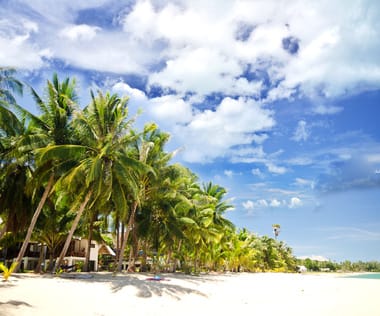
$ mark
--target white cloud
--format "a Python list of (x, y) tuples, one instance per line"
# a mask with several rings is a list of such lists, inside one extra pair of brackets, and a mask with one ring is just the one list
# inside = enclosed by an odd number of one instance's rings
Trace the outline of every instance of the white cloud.
[[(21, 1), (19, 6), (24, 4), (30, 12), (27, 23), (19, 23), (27, 31), (15, 37), (10, 30), (13, 26), (6, 25), (0, 33), (1, 47), (8, 47), (0, 54), (0, 61), (17, 67), (36, 68), (45, 65), (39, 57), (41, 51), (50, 51), (52, 56), (59, 58), (64, 62), (81, 68), (119, 73), (134, 73), (148, 77), (148, 82), (172, 88), (181, 92), (192, 91), (201, 94), (216, 92), (231, 95), (258, 96), (264, 87), (262, 77), (249, 81), (244, 77), (245, 71), (262, 71), (268, 75), (269, 99), (289, 97), (297, 90), (311, 97), (321, 94), (332, 97), (379, 87), (380, 83), (380, 67), (378, 63), (378, 53), (380, 49), (379, 4), (375, 1), (352, 1), (345, 3), (338, 1), (301, 2), (255, 1), (183, 1), (170, 2), (141, 0), (126, 6), (126, 11), (121, 4), (116, 18), (123, 28), (113, 27), (104, 31), (89, 25), (73, 25), (83, 9), (105, 7), (107, 0), (70, 2), (64, 1)], [(23, 11), (17, 12), (9, 2), (4, 7), (4, 16), (8, 16), (9, 21), (19, 21), (27, 15)], [(282, 39), (292, 37), (300, 44), (297, 54), (292, 55), (282, 47)], [(338, 112), (339, 108), (316, 106), (317, 113), (332, 114)], [(71, 39), (63, 43), (61, 38), (55, 36), (66, 29), (65, 36)], [(242, 31), (247, 32), (244, 39), (238, 36)], [(271, 85), (281, 80), (280, 85)]]
[(289, 205), (288, 203), (289, 208), (293, 208), (301, 206), (303, 204), (301, 200), (297, 197), (292, 197), (290, 200)]
[(249, 210), (253, 210), (255, 206), (254, 207), (254, 202), (250, 200), (248, 200), (244, 202), (243, 201), (242, 206), (245, 208), (243, 209)]
[[(275, 123), (272, 117), (272, 111), (262, 108), (260, 104), (250, 99), (241, 98), (237, 100), (230, 98), (224, 98), (214, 111), (208, 110), (202, 112), (195, 110), (189, 102), (176, 95), (169, 95), (148, 99), (143, 91), (133, 88), (122, 81), (112, 85), (112, 90), (122, 95), (130, 96), (130, 104), (133, 108), (142, 107), (145, 120), (154, 120), (165, 130), (171, 133), (173, 140), (177, 145), (185, 148), (181, 154), (183, 159), (194, 162), (210, 161), (219, 156), (226, 154), (230, 155), (249, 154), (242, 149), (231, 149), (231, 147), (241, 145), (249, 145), (253, 142), (262, 143), (267, 137), (266, 133), (257, 135), (254, 133), (270, 129)], [(256, 156), (265, 156), (261, 146), (256, 148)], [(252, 155), (252, 147), (248, 150)]]
[(296, 129), (293, 135), (292, 139), (298, 142), (301, 141), (305, 141), (309, 138), (310, 134), (309, 128), (308, 127), (306, 121), (302, 120), (300, 121), (299, 121)]
[(324, 115), (330, 115), (339, 113), (339, 112), (343, 111), (343, 107), (333, 106), (320, 105), (322, 104), (313, 107), (312, 111), (317, 114)]
[(256, 200), (256, 205), (259, 207), (268, 207), (268, 203), (265, 199), (261, 199), (257, 201)]
[(271, 162), (267, 162), (266, 164), (265, 162), (266, 167), (267, 167), (269, 172), (276, 174), (283, 174), (287, 172), (288, 171), (287, 168), (280, 166), (277, 165)]
[(191, 122), (193, 118), (192, 113), (192, 108), (190, 104), (184, 101), (184, 100), (173, 95), (167, 95), (160, 97), (154, 98), (149, 100), (149, 106), (147, 110), (152, 117), (160, 122), (165, 126), (172, 126), (178, 124), (185, 124)]
[(185, 144), (185, 149), (183, 158), (187, 161), (192, 162), (210, 161), (219, 156), (226, 155), (232, 146), (251, 144), (253, 140), (254, 133), (272, 128), (275, 122), (272, 116), (272, 111), (262, 108), (260, 104), (250, 99), (240, 98), (236, 100), (228, 97), (223, 99), (215, 111), (208, 110), (194, 114), (191, 121), (185, 126), (177, 126), (174, 132), (180, 143)]
[(37, 45), (32, 43), (30, 39), (32, 35), (34, 36), (39, 32), (39, 27), (37, 23), (25, 18), (21, 18), (17, 16), (17, 21), (21, 21), (19, 23), (15, 23), (10, 19), (0, 19), (0, 47), (2, 47), (0, 54), (0, 64), (4, 66), (9, 66), (17, 68), (30, 69), (37, 69), (43, 66), (44, 64), (42, 57), (44, 50)]
[[(249, 153), (243, 154), (244, 146), (261, 145), (270, 136), (261, 132), (271, 130), (275, 125), (275, 112), (266, 108), (264, 103), (286, 97), (309, 96), (317, 105), (311, 109), (317, 114), (326, 115), (338, 113), (342, 107), (321, 104), (319, 96), (335, 97), (380, 87), (380, 67), (378, 61), (380, 46), (380, 5), (375, 1), (366, 0), (343, 3), (339, 1), (295, 2), (261, 1), (158, 1), (138, 0), (123, 7), (112, 18), (120, 23), (101, 28), (88, 24), (76, 25), (82, 9), (94, 9), (106, 4), (107, 0), (91, 1), (19, 1), (19, 6), (25, 4), (26, 10), (19, 10), (9, 1), (4, 4), (3, 18), (0, 22), (0, 47), (6, 47), (0, 51), (0, 64), (29, 69), (38, 69), (49, 65), (49, 59), (54, 59), (69, 67), (126, 75), (135, 74), (145, 82), (147, 90), (156, 84), (173, 94), (150, 99), (142, 91), (129, 87), (114, 86), (132, 96), (130, 103), (143, 107), (148, 118), (153, 119), (172, 134), (174, 142), (185, 147), (182, 158), (189, 162), (207, 162), (219, 157), (228, 157), (233, 162), (254, 162), (263, 164), (273, 174), (284, 174), (289, 170), (258, 146)], [(222, 101), (211, 110), (199, 111), (193, 106), (196, 100), (202, 102), (211, 92), (221, 95)], [(298, 124), (293, 137), (296, 142), (309, 140), (311, 126), (302, 120)], [(298, 40), (299, 51), (292, 55), (283, 48), (282, 40), (290, 36)], [(300, 158), (289, 163), (304, 165), (311, 164), (310, 160)], [(224, 96), (244, 96), (236, 100)], [(268, 95), (267, 100), (260, 100), (262, 95)], [(184, 95), (188, 92), (195, 92), (191, 97)]]
[(130, 97), (131, 100), (135, 100), (143, 103), (147, 102), (147, 98), (146, 93), (138, 89), (134, 88), (133, 88), (126, 83), (122, 82), (118, 82), (112, 86), (112, 90), (120, 94), (121, 95)]
[(272, 207), (277, 207), (281, 206), (282, 203), (276, 199), (273, 199), (271, 200), (269, 205)]
[(253, 175), (258, 177), (260, 178), (264, 178), (265, 176), (261, 171), (259, 168), (254, 168), (256, 169), (252, 169), (251, 171)]
[(182, 51), (180, 55), (167, 61), (166, 66), (163, 70), (157, 73), (153, 73), (149, 78), (149, 84), (152, 85), (156, 84), (173, 89), (180, 93), (193, 92), (204, 95), (222, 91), (226, 94), (256, 95), (261, 91), (261, 82), (249, 83), (246, 79), (242, 78), (236, 80), (235, 77), (240, 75), (243, 70), (237, 59), (227, 56), (212, 48), (205, 48), (200, 48), (192, 49)]
[(231, 170), (224, 170), (224, 173), (227, 177), (231, 178), (234, 174), (235, 173)]
[(282, 202), (276, 199), (267, 200), (265, 199), (259, 199), (255, 201), (249, 200), (248, 200), (242, 203), (244, 209), (248, 210), (261, 209), (265, 209), (271, 207), (273, 208), (277, 208), (284, 204), (284, 202)]
[(65, 38), (72, 41), (80, 40), (87, 41), (94, 39), (94, 38), (99, 30), (102, 30), (98, 27), (84, 24), (80, 24), (82, 25), (71, 25), (66, 27), (59, 33), (61, 37)]
[(314, 182), (313, 180), (309, 180), (301, 178), (296, 178), (294, 184), (298, 186), (305, 187), (315, 188), (314, 187)]

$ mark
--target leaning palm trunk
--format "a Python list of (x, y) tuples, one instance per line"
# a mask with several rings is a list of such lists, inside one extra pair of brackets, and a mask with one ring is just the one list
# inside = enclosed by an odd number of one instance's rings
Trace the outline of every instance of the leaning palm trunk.
[(126, 245), (129, 235), (130, 230), (133, 228), (134, 222), (135, 213), (137, 208), (137, 202), (136, 200), (133, 204), (129, 220), (128, 225), (126, 228), (126, 230), (123, 241), (121, 247), (120, 252), (119, 259), (116, 271), (119, 272), (121, 272), (122, 268), (123, 258), (125, 256), (123, 256)]
[(3, 234), (4, 236), (7, 230), (7, 227), (6, 222), (3, 227), (0, 231), (0, 240), (3, 236)]
[(25, 238), (16, 260), (17, 264), (17, 265), (14, 270), (14, 272), (18, 272), (21, 262), (31, 238), (33, 230), (43, 207), (50, 192), (54, 181), (54, 174), (52, 173), (49, 179), (49, 180), (42, 197), (35, 212), (33, 216), (27, 232), (27, 234)]
[(59, 268), (64, 257), (65, 256), (72, 239), (74, 233), (79, 223), (80, 219), (87, 204), (92, 194), (92, 190), (90, 190), (87, 194), (84, 200), (80, 206), (79, 210), (75, 218), (70, 230), (63, 248), (57, 261), (55, 265), (54, 271), (55, 271)]
[(139, 242), (138, 242), (136, 229), (135, 228), (132, 232), (132, 238), (133, 242), (132, 242), (130, 254), (129, 259), (128, 267), (128, 271), (133, 272), (135, 272), (136, 268), (136, 258), (138, 254)]
[(85, 262), (83, 267), (83, 271), (86, 272), (87, 272), (90, 270), (89, 265), (90, 260), (91, 242), (92, 242), (94, 218), (91, 216), (89, 228), (88, 239), (87, 247), (85, 257)]
[(41, 243), (40, 253), (38, 262), (36, 267), (34, 271), (36, 273), (41, 273), (41, 269), (42, 263), (44, 260), (44, 253), (45, 247), (43, 243)]

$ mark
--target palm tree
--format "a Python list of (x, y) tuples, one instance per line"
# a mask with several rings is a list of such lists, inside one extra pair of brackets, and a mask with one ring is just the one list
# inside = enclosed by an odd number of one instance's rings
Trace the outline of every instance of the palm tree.
[(66, 253), (76, 228), (83, 213), (88, 204), (88, 209), (92, 209), (95, 204), (99, 209), (110, 201), (119, 212), (129, 207), (128, 196), (134, 196), (137, 189), (136, 179), (140, 173), (149, 170), (143, 163), (130, 157), (128, 153), (128, 147), (134, 136), (126, 133), (131, 129), (132, 120), (128, 120), (127, 99), (120, 99), (117, 95), (103, 94), (99, 91), (97, 97), (91, 92), (92, 102), (82, 111), (77, 113), (72, 125), (78, 140), (78, 144), (66, 145), (52, 145), (39, 150), (39, 159), (43, 161), (59, 157), (59, 164), (72, 164), (71, 168), (60, 178), (55, 187), (64, 187), (69, 192), (77, 196), (76, 201), (73, 205), (73, 209), (79, 208), (66, 240), (65, 244), (56, 263), (58, 268)]
[(279, 225), (281, 224), (274, 224), (272, 225), (274, 236), (275, 234), (275, 238), (276, 240), (279, 235), (281, 226)]
[[(132, 249), (136, 249), (139, 242), (137, 234), (137, 230), (145, 232), (143, 234), (145, 237), (149, 231), (152, 235), (154, 247), (158, 251), (159, 239), (165, 238), (163, 235), (167, 235), (169, 229), (177, 226), (172, 224), (175, 218), (174, 214), (174, 210), (172, 202), (176, 195), (178, 195), (173, 183), (170, 178), (170, 172), (173, 168), (167, 164), (176, 152), (168, 153), (164, 151), (164, 147), (170, 135), (159, 130), (156, 124), (146, 124), (140, 137), (135, 140), (133, 147), (133, 156), (148, 165), (154, 170), (154, 173), (147, 173), (140, 176), (139, 183), (139, 213), (140, 211), (139, 219), (141, 223), (132, 217), (128, 227), (135, 227), (133, 231), (134, 241)], [(129, 266), (133, 268), (134, 256), (137, 256), (137, 251), (133, 251)], [(140, 224), (144, 228), (140, 230)], [(168, 221), (169, 218), (173, 219)]]
[[(46, 146), (53, 144), (57, 145), (71, 143), (71, 130), (69, 126), (72, 114), (76, 106), (77, 95), (75, 89), (75, 80), (65, 79), (61, 84), (54, 73), (52, 82), (47, 81), (47, 97), (44, 101), (32, 87), (31, 92), (36, 102), (39, 109), (43, 114), (39, 117), (35, 116), (20, 107), (17, 108), (31, 120), (30, 123), (31, 134), (23, 140), (28, 144), (30, 149), (37, 150)], [(18, 255), (17, 260), (18, 264), (16, 273), (24, 255), (40, 213), (52, 188), (59, 171), (54, 165), (54, 159), (51, 158), (45, 161), (40, 160), (35, 172), (37, 183), (45, 185), (45, 189), (35, 212), (34, 213), (25, 238)], [(47, 175), (50, 178), (46, 179)]]
[(16, 102), (15, 98), (13, 94), (14, 93), (21, 95), (23, 94), (23, 85), (19, 80), (14, 77), (16, 70), (12, 68), (6, 67), (0, 67), (0, 98), (8, 103), (12, 104), (16, 104)]
[[(19, 228), (17, 223), (21, 218), (25, 219), (24, 212), (13, 212), (27, 209), (25, 203), (27, 199), (24, 192), (24, 187), (28, 174), (29, 169), (24, 161), (19, 160), (20, 156), (15, 154), (18, 138), (26, 132), (24, 121), (19, 119), (9, 108), (10, 104), (15, 104), (16, 102), (12, 92), (22, 95), (23, 89), (23, 84), (14, 77), (15, 71), (13, 68), (0, 67), (0, 165), (1, 169), (0, 178), (0, 205), (2, 205), (0, 212), (2, 216), (3, 227), (0, 231), (0, 239), (12, 225), (14, 230)], [(19, 197), (11, 202), (11, 195), (15, 198), (15, 194)]]
[(0, 234), (0, 240), (6, 231), (21, 231), (26, 227), (30, 219), (29, 211), (31, 204), (31, 200), (25, 191), (26, 184), (32, 173), (32, 169), (28, 157), (20, 154), (19, 147), (20, 144), (19, 139), (27, 133), (23, 120), (19, 120), (17, 116), (6, 107), (3, 101), (0, 101), (0, 184), (0, 206), (1, 204), (0, 215), (4, 224)]
[[(51, 195), (48, 199), (42, 211), (34, 232), (34, 236), (35, 240), (41, 243), (41, 251), (44, 252), (44, 245), (49, 251), (49, 267), (47, 267), (47, 271), (52, 271), (54, 261), (57, 255), (57, 252), (64, 242), (67, 234), (67, 227), (73, 218), (73, 214), (68, 211), (70, 201), (69, 197), (58, 198)], [(39, 272), (41, 266), (37, 266), (36, 272)], [(42, 261), (38, 263), (42, 263)]]
[[(149, 193), (149, 185), (152, 175), (155, 175), (154, 168), (154, 163), (157, 163), (157, 149), (160, 154), (163, 147), (162, 143), (158, 144), (157, 139), (152, 139), (158, 127), (154, 124), (146, 124), (141, 135), (136, 134), (134, 131), (130, 131), (133, 141), (130, 153), (131, 157), (143, 164), (150, 167), (150, 172), (141, 173), (136, 179), (137, 185), (133, 194), (130, 198), (132, 199), (132, 203), (130, 205), (130, 211), (128, 215), (129, 218), (125, 233), (123, 237), (116, 271), (120, 272), (122, 268), (123, 257), (130, 231), (135, 228), (135, 219), (137, 208), (144, 200)], [(152, 156), (151, 151), (156, 154)], [(153, 156), (156, 159), (152, 159)]]

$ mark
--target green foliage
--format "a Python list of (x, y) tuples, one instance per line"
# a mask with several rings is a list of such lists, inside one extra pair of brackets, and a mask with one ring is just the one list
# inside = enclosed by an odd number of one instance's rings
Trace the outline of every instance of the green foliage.
[(376, 261), (362, 262), (364, 261), (352, 262), (347, 260), (339, 263), (330, 261), (330, 260), (326, 261), (322, 261), (312, 260), (307, 258), (305, 259), (297, 259), (297, 264), (305, 266), (309, 271), (320, 272), (318, 271), (329, 272), (339, 271), (348, 272), (380, 272), (380, 262)]
[[(3, 236), (15, 235), (18, 230), (24, 232), (33, 217), (30, 212), (39, 201), (43, 200), (33, 238), (48, 247), (53, 259), (60, 250), (62, 259), (74, 232), (83, 237), (90, 232), (95, 232), (94, 239), (112, 230), (116, 243), (104, 237), (109, 245), (114, 246), (121, 256), (130, 256), (131, 262), (137, 258), (148, 265), (148, 257), (155, 258), (156, 268), (173, 271), (179, 269), (195, 273), (212, 270), (249, 271), (294, 271), (295, 261), (291, 249), (281, 242), (266, 236), (260, 237), (245, 230), (238, 231), (226, 217), (226, 211), (234, 207), (225, 198), (228, 190), (211, 182), (200, 184), (196, 175), (180, 164), (169, 164), (176, 152), (165, 152), (165, 146), (171, 136), (160, 130), (155, 123), (146, 124), (141, 132), (133, 128), (134, 118), (128, 118), (128, 99), (111, 93), (91, 92), (91, 102), (82, 109), (75, 103), (78, 99), (74, 80), (68, 78), (60, 82), (55, 74), (52, 81), (48, 81), (43, 99), (33, 88), (31, 92), (41, 114), (37, 117), (18, 106), (16, 114), (4, 105), (5, 98), (1, 98), (0, 115), (0, 201), (4, 207), (0, 211), (6, 230)], [(12, 195), (17, 196), (17, 203), (12, 199)], [(17, 84), (13, 77), (9, 77), (10, 81)], [(279, 232), (280, 224), (274, 226)], [(28, 226), (32, 230), (35, 224)]]

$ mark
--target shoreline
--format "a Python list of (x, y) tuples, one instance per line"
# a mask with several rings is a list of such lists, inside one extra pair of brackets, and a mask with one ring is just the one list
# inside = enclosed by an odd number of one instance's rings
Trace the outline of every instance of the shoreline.
[(243, 273), (203, 274), (196, 276), (174, 273), (160, 274), (162, 281), (148, 280), (153, 274), (114, 274), (106, 273), (67, 274), (58, 276), (52, 275), (16, 274), (10, 277), (10, 282), (0, 282), (0, 316), (39, 315), (123, 315), (127, 314), (154, 315), (223, 315), (239, 312), (255, 315), (357, 315), (376, 316), (380, 309), (380, 303), (377, 297), (380, 290), (380, 280), (348, 278), (339, 273), (310, 274), (276, 273)]

